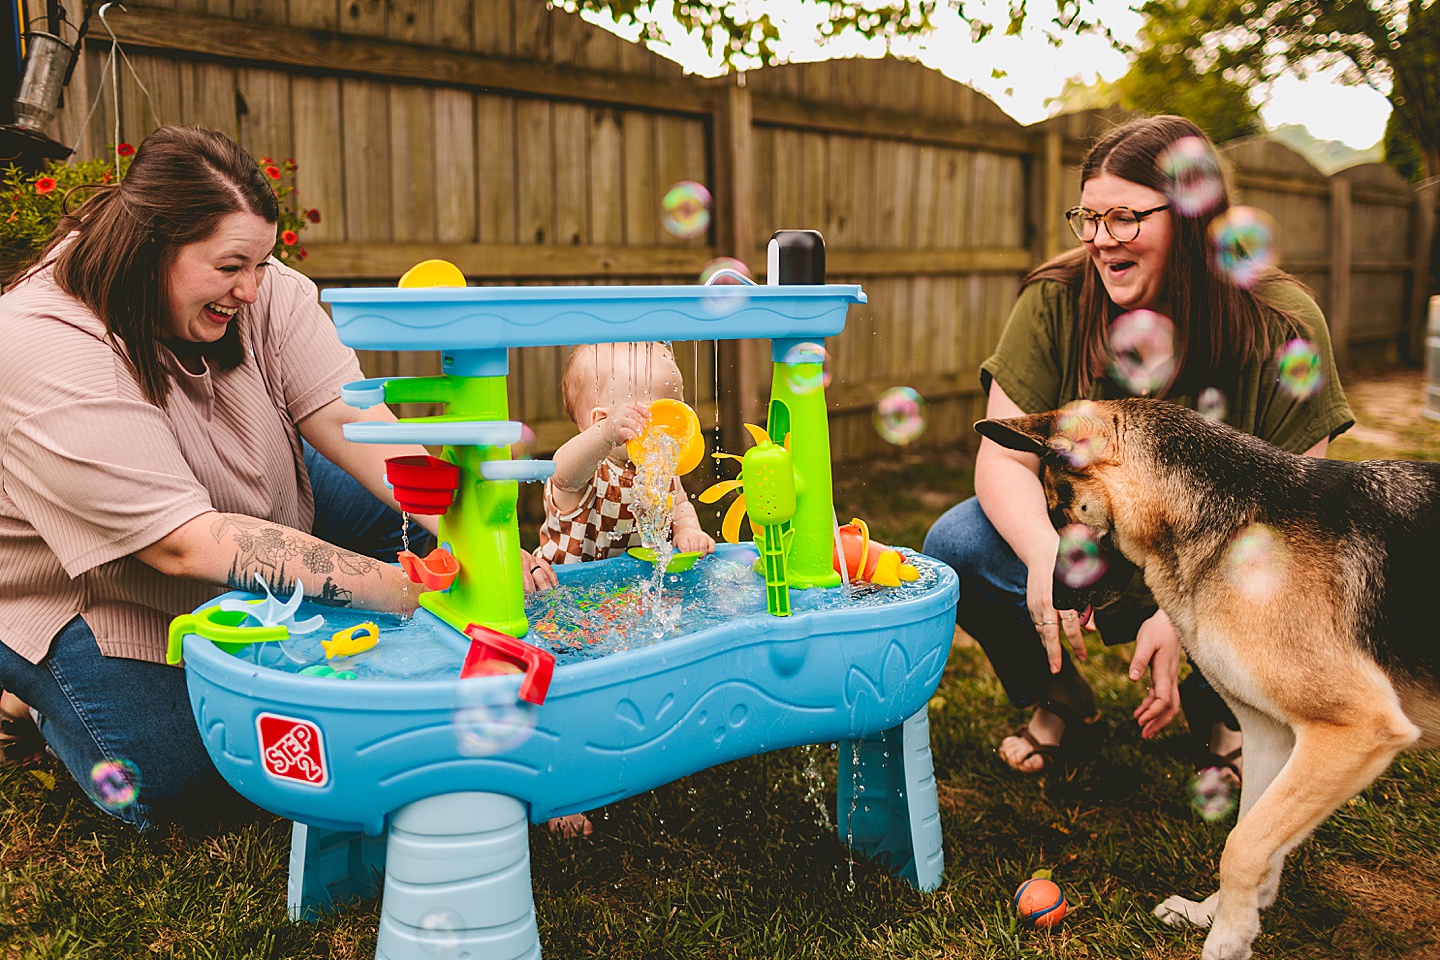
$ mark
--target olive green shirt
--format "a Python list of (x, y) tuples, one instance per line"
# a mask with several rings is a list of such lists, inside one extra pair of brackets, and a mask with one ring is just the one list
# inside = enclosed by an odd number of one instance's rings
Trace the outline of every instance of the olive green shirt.
[[(1354, 424), (1354, 417), (1344, 395), (1332, 353), (1327, 324), (1317, 304), (1298, 285), (1277, 279), (1255, 289), (1262, 304), (1283, 311), (1296, 319), (1318, 355), (1324, 382), (1308, 399), (1298, 399), (1281, 387), (1275, 350), (1263, 363), (1251, 362), (1239, 370), (1238, 383), (1214, 384), (1224, 395), (1226, 409), (1222, 419), (1231, 426), (1291, 452), (1303, 453), (1325, 438), (1333, 439)], [(995, 351), (981, 366), (981, 384), (987, 394), (992, 381), (998, 381), (1007, 396), (1028, 414), (1055, 409), (1082, 398), (1079, 390), (1081, 357), (1076, 341), (1076, 303), (1070, 287), (1058, 281), (1044, 280), (1027, 285), (1018, 298)], [(1121, 385), (1105, 376), (1093, 382), (1086, 398), (1096, 400), (1131, 396)], [(1271, 344), (1282, 344), (1286, 327), (1280, 314), (1271, 312)], [(1196, 395), (1177, 395), (1164, 398), (1194, 410)]]
[[(1300, 332), (1315, 348), (1323, 375), (1322, 384), (1310, 397), (1300, 400), (1281, 387), (1275, 349), (1263, 363), (1251, 362), (1240, 369), (1237, 383), (1213, 384), (1224, 393), (1226, 409), (1222, 419), (1229, 425), (1293, 453), (1303, 453), (1325, 438), (1333, 439), (1355, 423), (1343, 392), (1331, 349), (1327, 324), (1317, 304), (1295, 283), (1277, 280), (1258, 286), (1255, 292), (1267, 310), (1273, 346), (1282, 344), (1290, 328), (1276, 309), (1283, 310), (1300, 324)], [(987, 395), (993, 379), (1025, 413), (1047, 412), (1082, 398), (1079, 390), (1081, 358), (1076, 342), (1076, 302), (1070, 287), (1058, 281), (1044, 280), (1029, 284), (1019, 295), (994, 354), (981, 365), (981, 384)], [(1085, 400), (1117, 399), (1133, 395), (1107, 375), (1093, 382)], [(1138, 573), (1121, 603), (1134, 609), (1154, 609), (1155, 603)], [(1195, 410), (1197, 395), (1170, 395), (1165, 399)], [(1131, 637), (1119, 636), (1106, 642), (1127, 642)]]

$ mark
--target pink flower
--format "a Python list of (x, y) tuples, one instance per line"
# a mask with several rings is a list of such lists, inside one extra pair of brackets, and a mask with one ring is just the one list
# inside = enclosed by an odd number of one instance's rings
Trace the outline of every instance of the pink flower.
[(298, 236), (294, 231), (286, 230), (281, 233), (281, 239), (284, 244), (288, 246), (294, 246), (298, 240)]
[(281, 178), (282, 174), (281, 170), (276, 165), (270, 164), (264, 168), (265, 173), (272, 179), (277, 180)]
[(44, 195), (51, 193), (56, 189), (57, 184), (54, 178), (48, 177), (41, 177), (35, 181), (35, 190), (37, 194)]

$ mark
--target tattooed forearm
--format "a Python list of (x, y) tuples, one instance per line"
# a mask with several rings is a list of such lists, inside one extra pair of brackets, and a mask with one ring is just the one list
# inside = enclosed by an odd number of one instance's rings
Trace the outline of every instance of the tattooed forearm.
[(318, 602), (338, 606), (350, 606), (354, 600), (355, 589), (368, 579), (378, 586), (388, 568), (379, 561), (344, 549), (280, 524), (233, 514), (220, 514), (211, 522), (210, 533), (218, 545), (233, 545), (234, 554), (225, 582), (234, 589), (256, 590), (258, 574), (277, 596), (293, 594), (297, 581), (305, 586), (307, 596)]

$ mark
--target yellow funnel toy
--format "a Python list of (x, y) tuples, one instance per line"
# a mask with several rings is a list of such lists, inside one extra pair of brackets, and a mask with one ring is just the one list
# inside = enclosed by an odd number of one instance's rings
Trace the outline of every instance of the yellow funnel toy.
[[(693, 409), (683, 402), (667, 398), (654, 401), (650, 405), (650, 422), (646, 432), (651, 429), (659, 430), (676, 440), (680, 450), (676, 473), (683, 476), (694, 470), (702, 461), (704, 454), (704, 442), (699, 420)], [(643, 456), (644, 434), (627, 442), (627, 453), (631, 460), (638, 463)]]
[(463, 287), (467, 285), (463, 273), (452, 263), (439, 259), (429, 259), (416, 264), (403, 274), (398, 283), (399, 288), (450, 287)]

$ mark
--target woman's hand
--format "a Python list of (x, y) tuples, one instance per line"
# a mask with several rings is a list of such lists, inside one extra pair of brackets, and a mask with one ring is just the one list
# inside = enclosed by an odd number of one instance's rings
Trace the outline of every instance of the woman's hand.
[(528, 551), (521, 549), (523, 591), (527, 593), (552, 588), (558, 585), (558, 578), (553, 568), (549, 562), (534, 555)]
[(1177, 680), (1181, 645), (1176, 631), (1167, 614), (1162, 609), (1141, 625), (1137, 633), (1135, 652), (1128, 673), (1132, 681), (1139, 681), (1148, 666), (1150, 670), (1152, 683), (1146, 697), (1134, 713), (1143, 738), (1152, 738), (1176, 717), (1180, 706)]
[(1087, 656), (1083, 632), (1085, 626), (1095, 629), (1088, 621), (1082, 622), (1076, 610), (1055, 610), (1053, 595), (1055, 564), (1058, 554), (1058, 536), (1048, 541), (1044, 549), (1037, 548), (1032, 556), (1026, 559), (1028, 569), (1026, 598), (1030, 616), (1045, 648), (1052, 674), (1060, 672), (1062, 665), (1061, 635), (1065, 636), (1077, 660), (1084, 662)]

